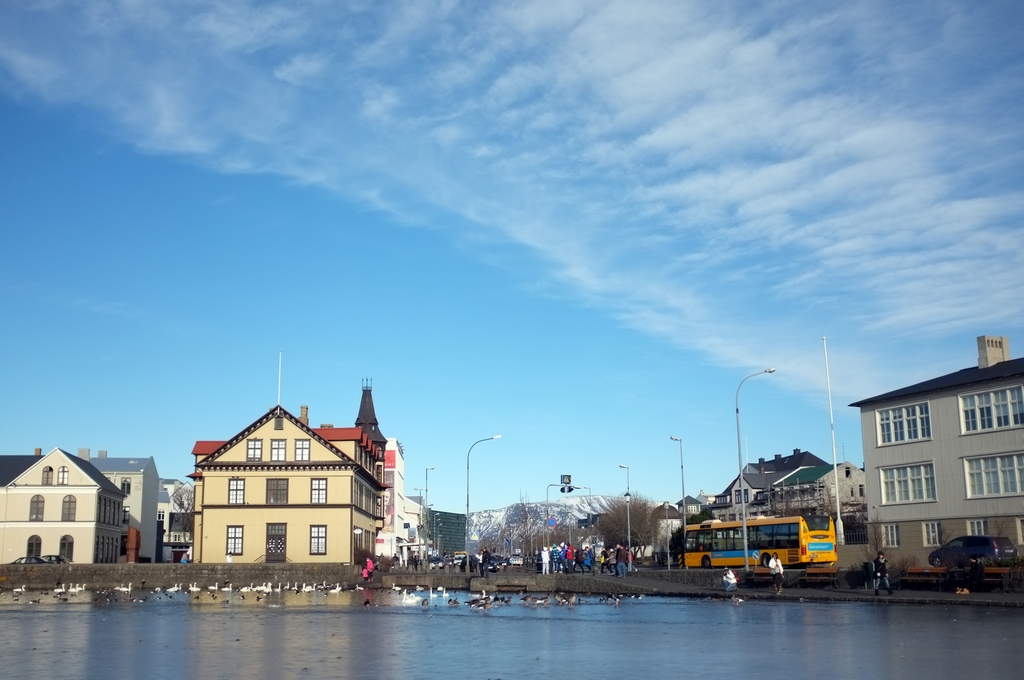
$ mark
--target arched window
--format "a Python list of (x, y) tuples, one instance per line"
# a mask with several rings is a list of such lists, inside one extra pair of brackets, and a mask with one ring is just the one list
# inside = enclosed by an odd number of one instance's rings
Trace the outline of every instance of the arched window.
[(40, 495), (34, 495), (30, 502), (30, 514), (29, 521), (43, 521), (44, 511), (44, 498)]
[(31, 557), (37, 557), (41, 556), (41, 539), (37, 534), (29, 537), (27, 544), (27, 549), (26, 556)]
[(74, 546), (74, 539), (69, 535), (65, 535), (61, 537), (59, 546), (59, 555), (70, 561), (73, 561)]
[(42, 471), (42, 485), (53, 485), (53, 468), (50, 466), (45, 466)]
[(68, 485), (68, 469), (65, 465), (58, 468), (57, 479), (57, 485)]
[(62, 514), (61, 521), (72, 522), (76, 520), (76, 497), (69, 495), (64, 497), (62, 505)]

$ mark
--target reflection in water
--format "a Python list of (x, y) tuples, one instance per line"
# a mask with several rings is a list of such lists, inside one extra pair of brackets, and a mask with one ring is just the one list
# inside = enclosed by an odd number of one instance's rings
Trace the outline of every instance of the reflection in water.
[(836, 672), (877, 677), (945, 677), (976, 675), (977, 665), (959, 651), (968, 646), (972, 659), (985, 659), (986, 674), (1012, 675), (1016, 667), (1015, 640), (1021, 628), (1020, 614), (1012, 610), (972, 607), (746, 602), (737, 607), (730, 602), (659, 598), (626, 599), (617, 607), (594, 601), (570, 607), (529, 608), (520, 603), (476, 612), (465, 606), (451, 607), (439, 596), (424, 610), (419, 599), (388, 591), (335, 594), (286, 594), (212, 599), (210, 594), (149, 597), (146, 602), (111, 604), (5, 603), (0, 612), (0, 648), (6, 677), (73, 678), (435, 678), (456, 675), (479, 679), (565, 673), (566, 668), (598, 669), (601, 676), (627, 677), (654, 672), (704, 676), (764, 674), (794, 678), (829, 677)]

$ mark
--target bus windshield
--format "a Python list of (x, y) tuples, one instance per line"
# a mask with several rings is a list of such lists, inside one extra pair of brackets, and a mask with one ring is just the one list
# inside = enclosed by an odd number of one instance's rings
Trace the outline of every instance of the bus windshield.
[(828, 531), (830, 527), (830, 517), (826, 516), (805, 516), (804, 519), (807, 525), (809, 531)]

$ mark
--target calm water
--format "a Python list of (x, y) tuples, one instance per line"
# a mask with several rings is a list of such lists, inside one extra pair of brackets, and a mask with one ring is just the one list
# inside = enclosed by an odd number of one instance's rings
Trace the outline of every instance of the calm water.
[(367, 593), (272, 595), (260, 602), (232, 594), (230, 604), (202, 593), (199, 601), (185, 594), (138, 603), (106, 604), (4, 603), (0, 608), (0, 651), (5, 677), (68, 678), (449, 678), (453, 673), (475, 680), (565, 674), (567, 668), (594, 669), (600, 677), (642, 677), (653, 672), (710, 678), (752, 673), (752, 677), (821, 678), (837, 675), (882, 678), (1018, 677), (1024, 658), (1020, 645), (1024, 612), (980, 607), (935, 607), (759, 602), (741, 603), (662, 598), (626, 599), (617, 608), (595, 600), (570, 607), (529, 608), (519, 603), (485, 612), (450, 606), (438, 597), (427, 610), (415, 602), (402, 605), (401, 594), (387, 591), (370, 594), (376, 606), (361, 607)]

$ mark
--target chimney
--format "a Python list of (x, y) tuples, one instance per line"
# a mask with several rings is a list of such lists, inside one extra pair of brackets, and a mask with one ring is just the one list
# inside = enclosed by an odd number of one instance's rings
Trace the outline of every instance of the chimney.
[(309, 422), (308, 417), (308, 405), (302, 405), (301, 408), (299, 420), (306, 426), (308, 427)]
[(793, 451), (793, 455), (797, 455), (801, 452), (800, 448), (795, 448)]
[(333, 424), (327, 423), (322, 423), (321, 425), (320, 423), (320, 428), (325, 429), (333, 428), (334, 426)]
[(38, 448), (38, 447), (34, 449), (34, 455), (37, 457), (41, 457), (41, 448)]
[(85, 460), (90, 460), (90, 448), (78, 448), (78, 457), (79, 457)]
[(103, 459), (107, 458), (107, 451), (105, 450), (99, 450), (98, 453), (98, 458)]
[(782, 457), (782, 455), (780, 454), (775, 454), (774, 458), (775, 462), (777, 462), (781, 461)]
[(765, 459), (762, 457), (760, 457), (758, 461), (758, 463), (761, 467), (765, 463)]
[(1009, 341), (1007, 337), (986, 336), (986, 335), (977, 337), (978, 355), (978, 367), (981, 369), (993, 366), (1001, 362), (1010, 360)]

